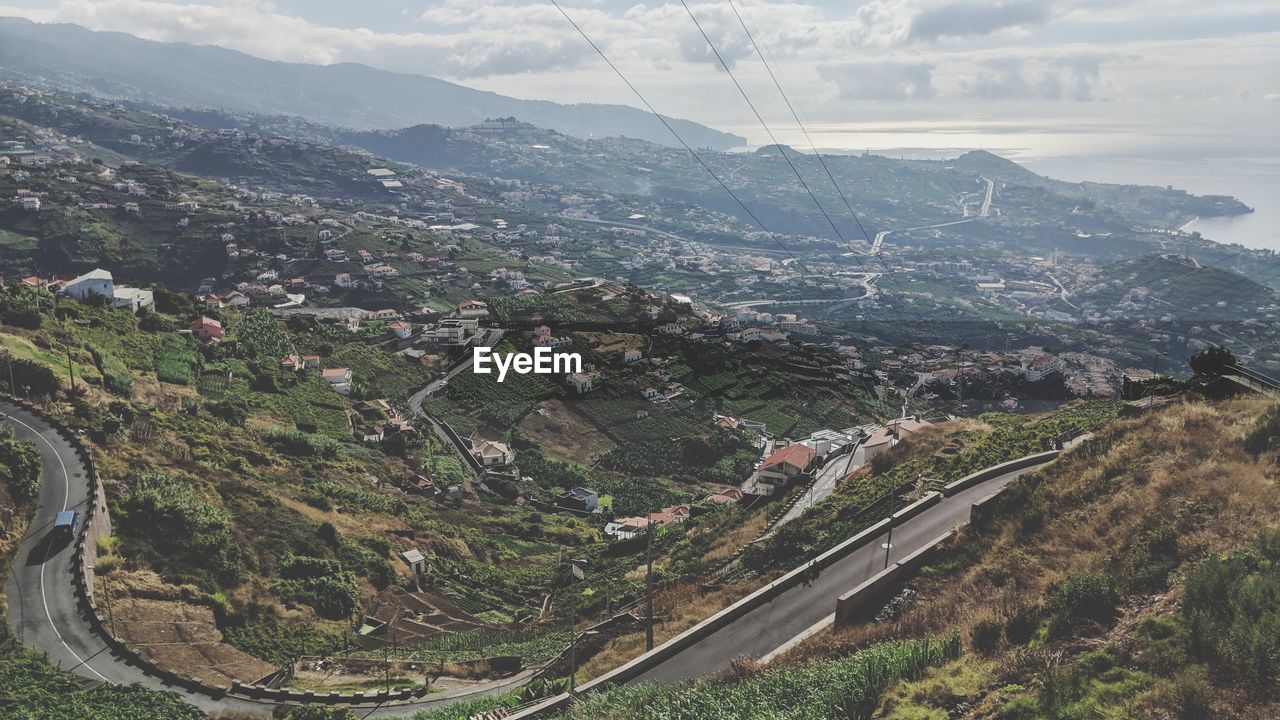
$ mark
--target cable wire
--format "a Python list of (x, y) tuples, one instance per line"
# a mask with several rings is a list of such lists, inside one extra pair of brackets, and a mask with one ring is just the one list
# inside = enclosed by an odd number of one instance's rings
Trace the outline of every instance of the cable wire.
[(770, 230), (763, 223), (673, 127), (653, 106), (628, 78), (565, 10), (556, 0), (549, 0), (564, 17), (646, 107), (666, 128), (689, 153), (702, 168), (706, 170), (747, 215), (799, 266), (804, 275), (813, 278), (806, 265)]

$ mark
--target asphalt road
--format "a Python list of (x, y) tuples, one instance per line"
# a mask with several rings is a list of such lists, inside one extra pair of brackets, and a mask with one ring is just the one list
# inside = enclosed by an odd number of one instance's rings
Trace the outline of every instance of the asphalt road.
[[(881, 535), (827, 568), (810, 584), (793, 587), (632, 681), (636, 683), (671, 683), (728, 670), (732, 660), (740, 656), (759, 660), (834, 612), (837, 597), (875, 575), (885, 568), (885, 535)], [(1028, 468), (998, 476), (954, 496), (893, 528), (893, 547), (889, 552), (889, 561), (893, 562), (920, 548), (950, 529), (967, 521), (973, 503), (1035, 468)]]

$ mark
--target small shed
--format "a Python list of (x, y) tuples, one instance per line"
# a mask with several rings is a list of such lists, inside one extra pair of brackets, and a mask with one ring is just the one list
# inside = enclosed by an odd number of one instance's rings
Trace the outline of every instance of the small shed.
[(412, 571), (415, 575), (419, 575), (425, 572), (426, 568), (426, 560), (423, 554), (416, 548), (402, 552), (401, 555)]

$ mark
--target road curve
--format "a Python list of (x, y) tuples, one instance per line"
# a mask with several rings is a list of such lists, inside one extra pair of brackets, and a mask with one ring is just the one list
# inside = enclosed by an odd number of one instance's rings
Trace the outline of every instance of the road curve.
[[(833, 613), (838, 596), (870, 578), (885, 568), (885, 535), (871, 540), (825, 569), (812, 582), (792, 587), (761, 606), (748, 612), (704, 639), (635, 678), (632, 683), (670, 683), (716, 673), (728, 669), (732, 660), (739, 657), (762, 658)], [(972, 503), (1003, 487), (1017, 478), (1042, 466), (1038, 465), (997, 476), (958, 493), (894, 527), (889, 561), (893, 562), (923, 547), (949, 529), (968, 521)]]
[[(174, 692), (206, 713), (218, 712), (269, 717), (277, 704), (228, 695), (216, 698), (175, 686), (112, 653), (106, 642), (93, 629), (77, 595), (73, 579), (73, 543), (50, 543), (50, 535), (56, 513), (65, 509), (77, 511), (82, 523), (92, 502), (88, 473), (73, 445), (39, 414), (15, 404), (0, 401), (0, 411), (19, 439), (35, 443), (42, 456), (42, 482), (38, 502), (26, 535), (16, 549), (6, 584), (8, 603), (8, 622), (15, 635), (27, 645), (45, 652), (54, 666), (93, 681), (125, 685), (136, 684), (155, 690)], [(529, 680), (526, 672), (466, 694), (440, 696), (406, 704), (388, 705), (361, 704), (352, 706), (363, 717), (407, 716), (418, 711), (513, 689)]]

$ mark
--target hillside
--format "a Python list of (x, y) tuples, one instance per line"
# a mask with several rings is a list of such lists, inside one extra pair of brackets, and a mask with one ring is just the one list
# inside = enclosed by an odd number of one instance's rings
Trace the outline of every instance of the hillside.
[[(515, 116), (524, 121), (579, 136), (632, 136), (664, 144), (675, 143), (663, 126), (647, 112), (624, 106), (588, 104), (565, 105), (544, 101), (522, 100), (473, 89), (431, 77), (389, 72), (357, 64), (313, 65), (265, 61), (242, 53), (211, 46), (152, 42), (122, 33), (94, 32), (75, 25), (39, 24), (16, 18), (0, 18), (0, 68), (8, 78), (29, 81), (38, 78), (60, 87), (170, 106), (214, 107), (227, 110), (303, 116), (327, 124), (360, 128), (395, 128), (426, 122), (452, 126), (470, 125), (492, 118)], [(725, 149), (743, 144), (745, 139), (684, 120), (668, 119), (694, 145)]]
[(743, 661), (732, 675), (679, 686), (625, 687), (594, 695), (560, 717), (577, 719), (874, 717), (894, 720), (960, 718), (1257, 718), (1277, 716), (1276, 673), (1280, 520), (1274, 469), (1280, 447), (1280, 408), (1255, 398), (1213, 403), (1195, 400), (1144, 417), (1116, 422), (1058, 462), (1014, 483), (983, 522), (968, 527), (868, 624), (814, 637), (766, 667)]

